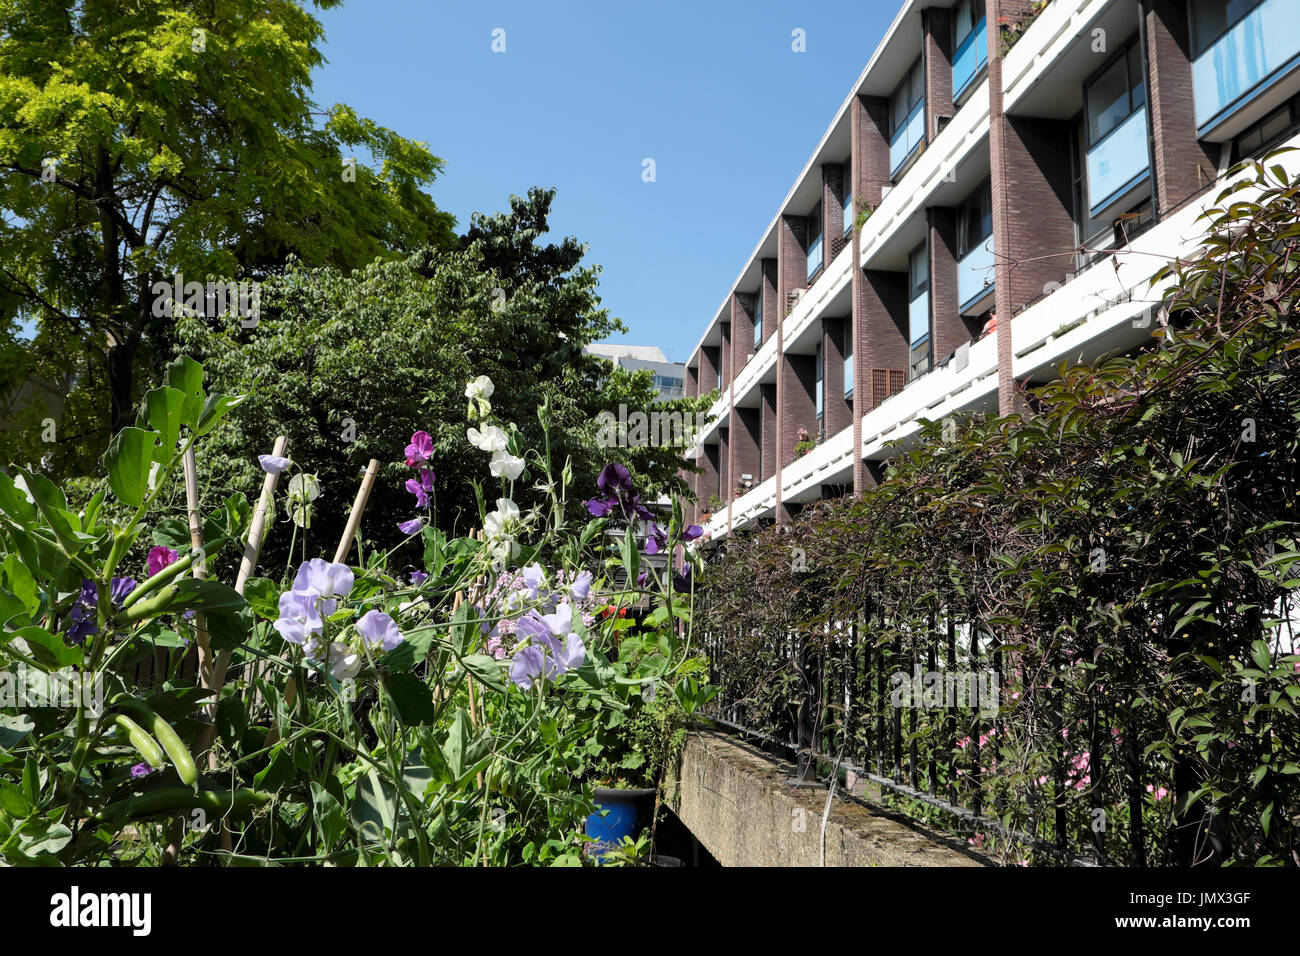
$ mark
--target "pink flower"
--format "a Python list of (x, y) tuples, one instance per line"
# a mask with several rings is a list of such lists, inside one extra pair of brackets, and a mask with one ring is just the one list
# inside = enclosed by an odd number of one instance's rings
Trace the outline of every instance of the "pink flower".
[(1168, 798), (1169, 794), (1168, 789), (1162, 786), (1158, 788), (1151, 784), (1146, 785), (1146, 791), (1152, 794), (1155, 800), (1159, 801)]
[(162, 545), (158, 545), (149, 550), (147, 558), (147, 568), (149, 576), (153, 576), (177, 560), (179, 556), (178, 552)]
[(421, 467), (427, 464), (433, 453), (433, 443), (430, 435), (426, 432), (421, 430), (414, 433), (411, 438), (411, 443), (406, 446), (405, 452), (407, 465), (411, 467)]
[(405, 484), (406, 490), (415, 495), (418, 507), (428, 507), (430, 503), (430, 496), (433, 490), (435, 478), (434, 474), (431, 470), (422, 468), (419, 473), (421, 479), (408, 479)]

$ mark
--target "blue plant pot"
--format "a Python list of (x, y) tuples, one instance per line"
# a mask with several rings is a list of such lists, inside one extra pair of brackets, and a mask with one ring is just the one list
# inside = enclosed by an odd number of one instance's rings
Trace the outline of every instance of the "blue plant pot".
[(614, 789), (597, 787), (594, 792), (598, 810), (587, 818), (585, 830), (587, 835), (597, 841), (590, 846), (589, 855), (598, 859), (625, 837), (634, 839), (652, 823), (656, 790), (652, 788), (646, 789)]

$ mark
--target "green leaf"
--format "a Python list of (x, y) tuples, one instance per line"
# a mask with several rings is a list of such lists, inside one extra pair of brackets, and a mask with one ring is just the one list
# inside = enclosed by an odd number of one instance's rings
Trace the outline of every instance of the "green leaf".
[(214, 580), (189, 577), (183, 577), (175, 582), (175, 596), (168, 604), (168, 613), (174, 613), (181, 610), (200, 610), (211, 613), (217, 612), (238, 611), (246, 606), (246, 601), (240, 594), (226, 584)]
[(203, 390), (202, 386), (203, 366), (189, 356), (181, 356), (172, 362), (165, 375), (165, 385), (178, 390), (183, 394), (184, 399), (180, 410), (182, 421), (193, 429), (197, 425), (203, 406)]
[(424, 660), (437, 634), (437, 630), (433, 628), (421, 628), (405, 634), (403, 643), (385, 654), (383, 658), (383, 665), (386, 670), (397, 672), (412, 670), (416, 663)]
[(288, 785), (295, 779), (296, 772), (291, 755), (286, 748), (281, 747), (274, 750), (268, 765), (255, 775), (254, 780), (255, 789), (265, 791), (277, 791)]
[(62, 637), (54, 635), (43, 628), (33, 626), (22, 628), (5, 636), (10, 639), (21, 639), (26, 645), (37, 662), (54, 670), (70, 667), (80, 666), (83, 660), (82, 648), (66, 644)]
[(0, 808), (15, 818), (24, 819), (30, 814), (33, 808), (21, 788), (7, 781), (0, 780)]
[(491, 689), (498, 692), (503, 693), (507, 690), (504, 670), (501, 662), (488, 655), (476, 654), (462, 658), (461, 662), (469, 672), (479, 681)]
[(254, 577), (246, 580), (244, 590), (244, 596), (250, 608), (260, 617), (269, 621), (278, 620), (279, 587), (269, 579), (264, 577)]
[(159, 436), (154, 449), (154, 459), (160, 464), (165, 466), (177, 452), (180, 430), (184, 422), (184, 410), (186, 396), (179, 388), (163, 387), (150, 390), (143, 399), (136, 424), (141, 427), (152, 429)]
[(470, 739), (470, 724), (467, 712), (462, 708), (458, 708), (455, 715), (442, 751), (454, 779), (458, 781), (465, 773), (465, 762)]
[(143, 505), (148, 488), (150, 471), (153, 464), (153, 451), (156, 434), (134, 427), (125, 427), (115, 436), (103, 458), (108, 474), (109, 485), (119, 500), (128, 505), (136, 507)]
[(436, 712), (429, 687), (421, 679), (410, 673), (384, 673), (383, 684), (394, 704), (402, 721), (409, 726), (414, 727), (434, 720)]
[(247, 395), (230, 395), (217, 393), (207, 396), (196, 430), (196, 435), (201, 436), (208, 434), (224, 419), (229, 412), (240, 405), (247, 399)]
[(254, 621), (252, 611), (246, 607), (235, 611), (226, 611), (206, 612), (206, 621), (211, 649), (216, 650), (232, 649), (247, 642), (252, 632)]
[(35, 579), (28, 567), (17, 554), (10, 553), (3, 562), (4, 575), (9, 590), (25, 607), (29, 616), (34, 615), (40, 606), (40, 600)]

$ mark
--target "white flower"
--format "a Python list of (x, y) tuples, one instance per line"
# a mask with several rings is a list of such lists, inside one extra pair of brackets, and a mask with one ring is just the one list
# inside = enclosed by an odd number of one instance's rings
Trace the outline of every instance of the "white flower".
[(491, 474), (495, 477), (503, 476), (512, 481), (518, 478), (524, 468), (524, 458), (510, 455), (506, 450), (494, 452), (490, 465)]
[(312, 504), (320, 495), (321, 491), (319, 482), (314, 475), (299, 473), (293, 476), (289, 483), (287, 496), (292, 520), (301, 527), (311, 528)]
[(484, 531), (489, 539), (499, 539), (512, 537), (511, 530), (520, 520), (520, 511), (516, 503), (506, 498), (498, 498), (496, 502), (497, 510), (486, 515), (484, 521)]
[(494, 386), (490, 378), (485, 375), (480, 375), (466, 385), (465, 393), (465, 397), (474, 400), (490, 398), (494, 392)]
[(329, 655), (329, 667), (331, 676), (340, 681), (354, 677), (360, 672), (362, 665), (362, 656), (347, 645), (339, 642), (334, 642), (330, 644)]
[(486, 452), (494, 453), (504, 451), (507, 446), (507, 435), (500, 427), (493, 425), (487, 425), (481, 432), (476, 428), (471, 427), (467, 431), (467, 439), (474, 446)]
[(470, 419), (479, 418), (485, 418), (491, 411), (491, 406), (488, 400), (494, 391), (494, 386), (489, 377), (485, 375), (481, 375), (466, 385), (465, 395), (469, 402), (469, 415)]

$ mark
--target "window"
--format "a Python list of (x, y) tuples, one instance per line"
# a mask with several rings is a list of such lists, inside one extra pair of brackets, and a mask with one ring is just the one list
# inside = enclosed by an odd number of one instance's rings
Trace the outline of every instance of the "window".
[(953, 52), (952, 66), (954, 98), (959, 98), (973, 83), (987, 64), (987, 32), (985, 26), (985, 0), (960, 0), (953, 9)]
[(844, 355), (843, 390), (845, 398), (851, 398), (854, 391), (854, 373), (853, 334), (851, 321), (846, 321), (844, 328)]
[[(853, 228), (854, 224), (853, 201), (853, 193), (850, 191), (845, 194), (842, 205), (843, 214), (844, 234), (847, 236)], [(848, 173), (848, 167), (846, 166), (846, 176)]]
[(958, 258), (964, 258), (969, 252), (983, 248), (988, 238), (992, 233), (991, 181), (985, 183), (961, 204), (958, 215)]
[(919, 57), (891, 96), (890, 109), (890, 131), (891, 139), (906, 126), (914, 109), (924, 103), (924, 75), (922, 67), (923, 60)]
[(1196, 58), (1211, 46), (1232, 27), (1263, 2), (1263, 0), (1190, 0), (1190, 12), (1192, 39), (1192, 60)]
[(816, 412), (819, 434), (823, 434), (824, 402), (824, 351), (822, 343), (818, 343), (816, 354), (815, 393)]
[(823, 227), (822, 204), (818, 203), (807, 218), (808, 239), (807, 250), (807, 276), (810, 280), (823, 266), (823, 246), (822, 237)]
[(1296, 101), (1292, 99), (1235, 137), (1232, 143), (1231, 163), (1235, 164), (1247, 158), (1258, 154), (1296, 128)]
[(754, 345), (756, 349), (762, 341), (763, 329), (763, 290), (762, 281), (760, 278), (760, 286), (755, 299), (754, 314)]
[(1085, 87), (1088, 146), (1095, 146), (1145, 104), (1145, 85), (1141, 52), (1135, 40)]
[(930, 335), (928, 301), (928, 258), (926, 245), (923, 243), (909, 255), (909, 301), (912, 307), (909, 314), (909, 340), (913, 347), (926, 340)]

